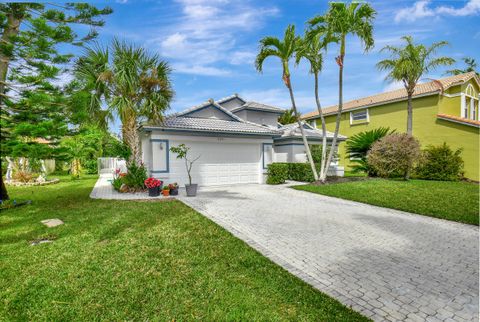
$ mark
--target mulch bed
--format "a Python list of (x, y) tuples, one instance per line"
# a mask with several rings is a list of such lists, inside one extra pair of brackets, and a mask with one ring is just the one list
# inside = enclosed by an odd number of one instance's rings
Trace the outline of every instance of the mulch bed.
[(324, 183), (323, 183), (320, 181), (313, 182), (310, 184), (317, 185), (323, 185), (334, 184), (350, 182), (363, 181), (367, 180), (371, 180), (373, 178), (367, 177), (346, 177), (330, 176), (332, 177), (327, 177), (327, 181)]

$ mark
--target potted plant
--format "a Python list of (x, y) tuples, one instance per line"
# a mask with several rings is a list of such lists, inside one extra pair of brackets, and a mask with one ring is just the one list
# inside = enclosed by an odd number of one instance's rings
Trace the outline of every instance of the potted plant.
[(156, 179), (152, 177), (148, 177), (144, 182), (145, 185), (148, 189), (150, 198), (151, 197), (155, 197), (160, 195), (160, 188), (163, 182), (160, 180)]
[(172, 183), (174, 184), (169, 184), (170, 194), (170, 195), (174, 196), (172, 195), (178, 195), (178, 184), (176, 183)]
[(162, 190), (162, 195), (165, 196), (169, 196), (170, 192), (170, 190), (169, 186), (164, 186)]
[(196, 196), (197, 190), (197, 184), (192, 184), (191, 171), (193, 165), (195, 161), (197, 161), (200, 157), (200, 155), (193, 159), (189, 158), (188, 153), (188, 151), (191, 149), (184, 144), (180, 144), (179, 146), (170, 148), (170, 151), (176, 154), (177, 154), (177, 159), (184, 159), (187, 172), (189, 180), (189, 184), (185, 184), (187, 197), (188, 196)]

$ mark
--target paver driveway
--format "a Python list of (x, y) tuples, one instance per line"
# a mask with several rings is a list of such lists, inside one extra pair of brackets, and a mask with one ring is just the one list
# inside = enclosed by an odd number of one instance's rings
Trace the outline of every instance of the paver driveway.
[(271, 259), (314, 286), (374, 320), (435, 320), (478, 321), (478, 267), (478, 227), (436, 219), (295, 190), (282, 186), (252, 185), (240, 185), (233, 187), (220, 187), (201, 190), (196, 198), (180, 197), (188, 204), (245, 241)]

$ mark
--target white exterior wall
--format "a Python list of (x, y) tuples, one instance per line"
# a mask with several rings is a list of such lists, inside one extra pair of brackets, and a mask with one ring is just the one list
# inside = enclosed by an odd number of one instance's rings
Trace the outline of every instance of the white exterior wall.
[(250, 122), (252, 122), (263, 125), (267, 125), (276, 127), (279, 116), (278, 114), (274, 113), (264, 112), (258, 111), (246, 110), (246, 120)]
[(221, 111), (217, 108), (213, 107), (208, 107), (197, 111), (190, 113), (184, 116), (187, 117), (208, 118), (216, 119), (229, 120), (233, 119), (232, 118), (232, 117)]
[(221, 106), (230, 111), (235, 108), (242, 106), (244, 103), (243, 101), (237, 98), (234, 98), (232, 99), (220, 104)]
[[(175, 154), (165, 149), (184, 143), (190, 148), (189, 154), (190, 158), (201, 157), (194, 164), (192, 170), (192, 183), (197, 183), (201, 186), (244, 183), (264, 183), (263, 154), (263, 144), (273, 144), (272, 140), (268, 138), (214, 137), (195, 135), (169, 134), (158, 130), (142, 136), (142, 147), (150, 145), (150, 150), (144, 153), (144, 162), (148, 167), (150, 175), (162, 180), (166, 184), (176, 182), (181, 186), (189, 182), (184, 160), (177, 159)], [(151, 156), (151, 160), (149, 164), (149, 156)]]

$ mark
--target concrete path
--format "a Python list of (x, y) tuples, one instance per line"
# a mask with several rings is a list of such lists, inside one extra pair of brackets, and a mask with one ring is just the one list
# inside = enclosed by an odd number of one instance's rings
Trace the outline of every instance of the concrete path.
[[(266, 256), (289, 271), (317, 288), (376, 321), (388, 320), (393, 321), (478, 321), (479, 299), (478, 293), (479, 281), (479, 236), (477, 227), (402, 212), (295, 190), (284, 186), (252, 185), (233, 186), (201, 189), (197, 197), (187, 198), (181, 190), (178, 198), (246, 242)], [(104, 175), (98, 181), (91, 194), (91, 198), (116, 199), (148, 199), (147, 194), (120, 194), (112, 189), (109, 175)]]
[(478, 321), (479, 299), (478, 293), (479, 281), (479, 236), (477, 227), (432, 218), (299, 191), (283, 186), (253, 185), (241, 185), (232, 187), (205, 188), (196, 198), (179, 198), (184, 202), (225, 228), (277, 263), (315, 287), (374, 320), (407, 321)]

